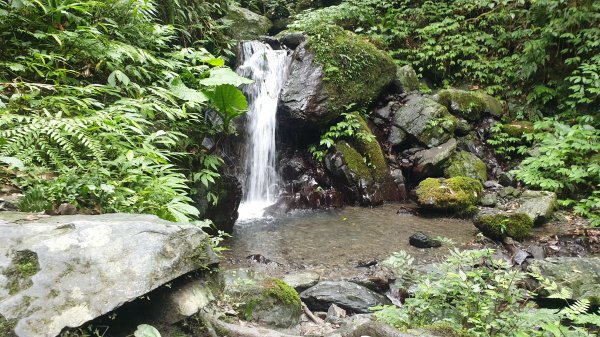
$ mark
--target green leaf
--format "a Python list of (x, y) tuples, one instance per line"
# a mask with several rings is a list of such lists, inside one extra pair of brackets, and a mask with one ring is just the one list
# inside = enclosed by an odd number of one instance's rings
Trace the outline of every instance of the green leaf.
[(209, 98), (202, 92), (188, 87), (182, 82), (181, 78), (177, 77), (178, 78), (173, 79), (170, 85), (170, 90), (173, 95), (180, 99), (193, 103), (202, 103), (208, 101)]
[(134, 333), (134, 337), (161, 337), (161, 335), (157, 329), (150, 325), (144, 324), (140, 324), (142, 325), (138, 325), (137, 329)]
[(213, 86), (228, 85), (239, 86), (243, 84), (250, 84), (255, 82), (239, 75), (229, 68), (214, 68), (209, 70), (210, 78), (206, 78), (199, 81), (200, 84), (207, 86)]
[(246, 98), (242, 92), (233, 85), (221, 85), (216, 87), (214, 91), (208, 92), (206, 93), (221, 116), (225, 121), (229, 121), (247, 111), (248, 105)]

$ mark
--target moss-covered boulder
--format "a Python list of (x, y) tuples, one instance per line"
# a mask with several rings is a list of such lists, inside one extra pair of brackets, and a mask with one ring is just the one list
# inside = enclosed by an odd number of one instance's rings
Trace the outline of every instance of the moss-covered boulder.
[[(353, 196), (348, 201), (357, 201), (364, 205), (376, 205), (386, 201), (398, 201), (401, 197), (399, 189), (393, 179), (379, 143), (374, 139), (370, 141), (353, 139), (348, 141), (338, 141), (331, 152), (325, 157), (325, 163), (328, 170), (337, 180), (337, 185)], [(372, 131), (365, 120), (360, 115), (355, 115), (361, 126), (359, 131), (372, 135)]]
[(258, 287), (254, 287), (254, 293), (246, 295), (244, 299), (244, 303), (240, 308), (240, 312), (245, 320), (252, 321), (271, 326), (284, 328), (292, 326), (298, 323), (302, 312), (301, 300), (296, 290), (280, 279), (273, 278), (269, 278), (259, 282)]
[(451, 113), (455, 114), (469, 121), (474, 122), (480, 121), (484, 114), (488, 114), (497, 117), (501, 116), (503, 112), (502, 106), (498, 100), (491, 96), (481, 92), (468, 91), (456, 89), (443, 89), (436, 95), (437, 101), (447, 107)]
[(421, 208), (437, 211), (449, 211), (456, 212), (460, 214), (471, 214), (477, 211), (476, 205), (483, 195), (483, 186), (478, 180), (467, 177), (454, 177), (449, 179), (439, 178), (429, 178), (422, 181), (418, 186), (416, 190), (417, 202)]
[(260, 36), (266, 35), (272, 26), (272, 22), (267, 18), (261, 15), (255, 13), (234, 3), (230, 4), (227, 13), (221, 20), (229, 26), (227, 32), (233, 38), (237, 40), (251, 40), (256, 39)]
[[(392, 132), (394, 132), (394, 128), (398, 128), (400, 133), (411, 136), (424, 145), (428, 147), (434, 147), (448, 141), (454, 134), (458, 119), (449, 113), (446, 107), (425, 96), (414, 94), (410, 94), (406, 100), (403, 106), (396, 110), (392, 119)], [(408, 137), (403, 137), (402, 141), (408, 139)]]
[(402, 92), (418, 91), (420, 87), (420, 82), (418, 77), (414, 69), (409, 65), (403, 66), (398, 66), (396, 72), (396, 85)]
[(508, 236), (517, 240), (521, 240), (527, 237), (530, 231), (533, 226), (533, 222), (527, 214), (515, 212), (509, 212), (493, 209), (485, 209), (478, 213), (474, 219), (475, 226), (486, 236), (493, 239), (500, 240)]
[(511, 137), (520, 137), (528, 133), (533, 133), (534, 129), (533, 123), (528, 121), (514, 121), (507, 124), (502, 125), (501, 131), (507, 134)]
[(332, 121), (348, 110), (348, 106), (364, 107), (376, 99), (387, 86), (396, 78), (396, 66), (391, 58), (384, 52), (378, 49), (371, 43), (358, 35), (335, 26), (325, 26), (315, 27), (305, 32), (308, 36), (308, 40), (296, 48), (292, 57), (289, 74), (281, 93), (278, 114), (278, 118), (284, 122), (307, 125), (323, 125)]
[(463, 176), (479, 180), (481, 182), (487, 181), (487, 169), (485, 163), (475, 155), (469, 152), (463, 151), (456, 152), (446, 161), (446, 165), (444, 169), (444, 177), (449, 178), (460, 176)]

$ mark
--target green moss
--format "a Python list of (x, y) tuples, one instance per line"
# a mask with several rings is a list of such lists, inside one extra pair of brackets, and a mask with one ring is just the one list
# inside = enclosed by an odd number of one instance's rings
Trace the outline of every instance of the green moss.
[(478, 157), (471, 153), (463, 151), (459, 151), (454, 154), (448, 159), (444, 172), (444, 176), (448, 178), (463, 176), (479, 180), (479, 181), (483, 182), (487, 180), (487, 169), (485, 164)]
[(499, 118), (503, 112), (503, 108), (501, 104), (498, 100), (491, 96), (481, 92), (459, 90), (457, 89), (443, 89), (438, 94), (438, 102), (444, 105), (453, 113), (459, 115), (469, 121), (474, 122), (481, 120), (482, 115), (486, 113)]
[(429, 178), (422, 181), (416, 189), (417, 201), (421, 207), (437, 210), (443, 210), (454, 211), (463, 214), (471, 214), (476, 212), (476, 205), (483, 195), (483, 187), (480, 181), (467, 177), (460, 176), (447, 179), (439, 178)]
[(299, 295), (297, 291), (286, 283), (279, 279), (273, 278), (266, 281), (267, 283), (267, 290), (265, 295), (273, 298), (285, 304), (290, 304), (296, 306), (301, 307), (301, 300)]
[(14, 332), (14, 328), (16, 324), (15, 320), (6, 320), (2, 314), (0, 314), (0, 336), (5, 337), (11, 337), (16, 336)]
[[(370, 165), (369, 169), (374, 180), (380, 182), (389, 176), (389, 170), (382, 150), (380, 145), (376, 139), (369, 142), (365, 141), (354, 140), (353, 143), (358, 151), (367, 157), (367, 161)], [(365, 119), (358, 114), (355, 115), (361, 126), (361, 131), (373, 135), (372, 131), (369, 127)]]
[(521, 240), (528, 236), (530, 231), (533, 226), (533, 222), (529, 216), (523, 213), (513, 213), (497, 212), (499, 213), (487, 214), (482, 214), (477, 217), (476, 221), (476, 225), (484, 235), (493, 239), (502, 239), (508, 236), (517, 240)]
[(527, 133), (532, 133), (534, 130), (533, 123), (526, 121), (515, 121), (508, 124), (502, 125), (502, 131), (512, 137), (520, 137)]
[(363, 156), (355, 149), (351, 145), (344, 141), (336, 142), (335, 149), (343, 155), (345, 162), (349, 170), (353, 173), (359, 178), (370, 180), (372, 180), (372, 177), (370, 169), (367, 165)]
[(38, 258), (36, 253), (28, 250), (21, 251), (17, 251), (13, 256), (11, 265), (3, 272), (7, 279), (9, 294), (14, 294), (31, 286), (32, 284), (31, 278), (40, 270), (39, 265)]
[(287, 322), (295, 318), (299, 318), (302, 312), (301, 301), (300, 297), (296, 290), (280, 279), (270, 278), (262, 281), (262, 286), (258, 292), (247, 295), (245, 299), (245, 304), (240, 307), (244, 319), (249, 320), (262, 320), (276, 326), (285, 326)]
[(309, 37), (308, 48), (314, 52), (316, 62), (323, 67), (324, 75), (324, 86), (329, 95), (328, 107), (332, 114), (331, 119), (335, 118), (347, 110), (347, 105), (356, 104), (360, 107), (366, 106), (378, 97), (382, 89), (394, 80), (396, 72), (396, 66), (390, 56), (375, 47), (372, 43), (357, 35), (336, 26), (320, 26), (312, 27), (305, 32)]

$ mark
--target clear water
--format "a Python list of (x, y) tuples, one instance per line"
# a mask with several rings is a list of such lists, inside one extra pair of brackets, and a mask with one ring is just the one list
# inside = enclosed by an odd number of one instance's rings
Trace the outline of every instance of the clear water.
[(286, 79), (289, 61), (286, 50), (273, 50), (269, 45), (256, 41), (244, 41), (241, 46), (241, 65), (237, 70), (240, 75), (250, 78), (256, 82), (243, 88), (249, 102), (247, 130), (248, 139), (245, 162), (247, 175), (244, 193), (244, 197), (239, 209), (239, 219), (243, 221), (248, 219), (261, 217), (264, 208), (274, 203), (277, 195), (278, 178), (275, 166), (276, 150), (275, 144), (276, 114), (279, 94)]
[(400, 205), (389, 204), (375, 208), (346, 207), (340, 210), (291, 213), (285, 217), (277, 219), (260, 219), (250, 222), (237, 223), (232, 237), (226, 245), (231, 249), (225, 253), (224, 264), (230, 267), (239, 267), (247, 265), (247, 256), (254, 254), (259, 254), (282, 265), (282, 270), (309, 270), (319, 272), (323, 277), (332, 278), (346, 277), (356, 274), (358, 264), (374, 260), (381, 261), (396, 251), (404, 250), (413, 255), (418, 262), (429, 262), (440, 258), (448, 252), (449, 245), (436, 249), (419, 249), (409, 245), (409, 236), (418, 231), (422, 231), (433, 237), (439, 236), (450, 239), (459, 247), (463, 247), (474, 239), (475, 229), (471, 220), (448, 218), (433, 218), (421, 217), (408, 214), (397, 214)]

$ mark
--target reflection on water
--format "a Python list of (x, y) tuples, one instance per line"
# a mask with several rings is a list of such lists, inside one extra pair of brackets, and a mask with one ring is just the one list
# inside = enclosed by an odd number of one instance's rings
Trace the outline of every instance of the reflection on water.
[(282, 264), (288, 269), (318, 269), (322, 270), (355, 268), (358, 263), (376, 260), (380, 261), (395, 251), (406, 250), (418, 260), (422, 261), (434, 259), (448, 250), (444, 248), (429, 250), (415, 248), (409, 245), (408, 237), (416, 231), (422, 231), (434, 237), (439, 236), (451, 239), (460, 246), (472, 240), (476, 230), (470, 220), (446, 218), (427, 218), (404, 214), (397, 214), (399, 205), (390, 204), (375, 208), (347, 207), (340, 210), (312, 212), (298, 212), (279, 219), (263, 219), (253, 222), (238, 223), (235, 227), (233, 237), (227, 244), (231, 250), (225, 253), (225, 260), (234, 265), (243, 262), (248, 255), (260, 254), (269, 259)]

